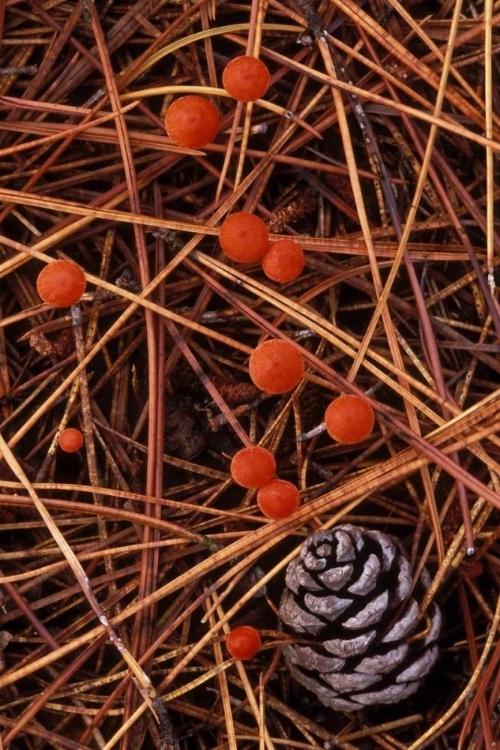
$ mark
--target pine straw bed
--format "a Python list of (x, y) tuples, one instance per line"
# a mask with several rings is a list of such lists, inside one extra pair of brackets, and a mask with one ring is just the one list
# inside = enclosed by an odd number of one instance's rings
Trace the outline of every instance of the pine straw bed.
[[(254, 749), (295, 748), (400, 749), (490, 748), (499, 737), (499, 416), (498, 224), (494, 221), (500, 126), (498, 2), (355, 0), (308, 3), (139, 0), (135, 2), (8, 0), (0, 6), (2, 37), (0, 73), (1, 326), (0, 330), (1, 572), (0, 652), (4, 658), (0, 712), (3, 747), (13, 750), (112, 748)], [(341, 519), (391, 532), (405, 544), (416, 572), (426, 563), (434, 580), (421, 615), (435, 598), (444, 612), (440, 667), (415, 699), (358, 715), (328, 710), (289, 680), (279, 656), (284, 636), (276, 614), (286, 566), (307, 534)], [(306, 271), (284, 287), (268, 281), (257, 264), (237, 267), (221, 253), (217, 240), (219, 223), (232, 210), (252, 211), (266, 221), (272, 234), (296, 237), (306, 252)], [(229, 480), (229, 458), (247, 440), (274, 451), (280, 476), (298, 484), (303, 502), (287, 520), (269, 522), (258, 513), (254, 491), (245, 492)], [(307, 361), (307, 375), (293, 393), (271, 398), (255, 390), (248, 377), (248, 355), (265, 336), (293, 338)], [(210, 97), (223, 116), (217, 141), (196, 153), (175, 146), (165, 137), (163, 115), (172, 98), (192, 90)], [(325, 407), (338, 392), (366, 392), (376, 410), (376, 430), (363, 444), (345, 448), (310, 430), (321, 424)], [(40, 303), (34, 282), (45, 261), (54, 257), (75, 259), (88, 274), (81, 318)], [(255, 105), (238, 105), (221, 90), (221, 71), (229, 58), (246, 50), (260, 55), (271, 71), (271, 87)], [(223, 643), (230, 627), (244, 622), (260, 628), (264, 648), (248, 663), (229, 658)], [(85, 450), (66, 456), (57, 447), (57, 435), (67, 423), (85, 432)]]

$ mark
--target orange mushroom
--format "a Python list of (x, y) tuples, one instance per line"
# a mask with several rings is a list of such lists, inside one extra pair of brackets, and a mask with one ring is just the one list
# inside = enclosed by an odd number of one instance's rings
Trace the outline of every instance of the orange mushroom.
[(196, 149), (201, 148), (214, 140), (220, 127), (220, 118), (216, 107), (206, 98), (196, 95), (187, 95), (177, 99), (168, 107), (165, 117), (165, 126), (168, 135), (176, 145), (188, 148)]
[(255, 57), (247, 55), (243, 55), (232, 59), (225, 67), (222, 78), (224, 89), (235, 99), (242, 102), (246, 102), (253, 101), (262, 97), (266, 92), (269, 86), (270, 80), (270, 75), (267, 66), (259, 59)]
[(263, 515), (274, 520), (284, 519), (294, 513), (298, 508), (300, 504), (300, 495), (298, 489), (291, 483), (285, 480), (279, 479), (274, 479), (259, 489), (257, 493), (257, 503)]
[(305, 263), (305, 259), (303, 250), (297, 243), (287, 238), (270, 243), (262, 259), (262, 268), (266, 276), (272, 280), (283, 284), (294, 280), (302, 273)]
[(66, 428), (60, 433), (58, 443), (60, 448), (64, 451), (69, 453), (76, 452), (82, 447), (84, 441), (84, 437), (81, 431), (76, 428)]
[(298, 347), (291, 342), (278, 339), (274, 339), (261, 343), (252, 353), (249, 360), (249, 370), (250, 378), (257, 387), (269, 394), (281, 394), (292, 390), (300, 381), (304, 374), (305, 366), (303, 357)]
[(225, 219), (220, 227), (219, 240), (221, 247), (231, 260), (243, 263), (248, 263), (261, 259), (269, 243), (269, 233), (266, 225), (259, 217), (247, 212), (238, 212), (232, 214)]
[(261, 640), (260, 635), (256, 629), (250, 626), (243, 625), (238, 627), (231, 631), (227, 638), (226, 645), (227, 649), (231, 656), (243, 660), (252, 659), (261, 647)]
[(46, 265), (39, 274), (36, 283), (37, 290), (39, 295), (44, 302), (55, 307), (67, 307), (77, 303), (81, 299), (86, 287), (86, 281), (84, 272), (80, 266), (73, 261), (65, 260), (57, 260)]
[(355, 444), (367, 438), (372, 432), (374, 425), (374, 411), (366, 398), (357, 395), (349, 394), (340, 396), (330, 403), (326, 410), (324, 419), (327, 432), (336, 441), (343, 444)]
[(230, 471), (233, 479), (236, 483), (246, 488), (254, 488), (259, 487), (267, 483), (274, 477), (276, 470), (276, 463), (273, 454), (268, 450), (260, 446), (252, 446), (239, 450), (232, 459)]

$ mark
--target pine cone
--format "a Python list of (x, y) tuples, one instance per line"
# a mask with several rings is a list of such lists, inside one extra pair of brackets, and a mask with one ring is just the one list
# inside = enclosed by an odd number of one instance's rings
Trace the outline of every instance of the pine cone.
[(395, 703), (415, 693), (435, 663), (438, 655), (437, 640), (441, 625), (441, 612), (434, 603), (429, 609), (427, 618), (420, 623), (419, 634), (409, 637), (417, 628), (419, 607), (418, 603), (432, 582), (425, 568), (415, 588), (411, 592), (411, 572), (409, 562), (398, 540), (380, 532), (345, 524), (326, 531), (318, 531), (307, 538), (298, 557), (289, 564), (286, 575), (286, 586), (280, 604), (280, 613), (285, 629), (308, 642), (284, 646), (283, 651), (286, 665), (292, 677), (315, 694), (322, 703), (337, 710), (358, 710), (368, 705)]

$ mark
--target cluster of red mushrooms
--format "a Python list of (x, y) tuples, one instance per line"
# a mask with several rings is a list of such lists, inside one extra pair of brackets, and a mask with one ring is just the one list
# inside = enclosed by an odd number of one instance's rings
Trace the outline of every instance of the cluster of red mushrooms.
[[(264, 222), (252, 213), (240, 212), (229, 216), (221, 225), (219, 239), (221, 247), (230, 259), (240, 263), (251, 263), (261, 260), (263, 273), (270, 279), (281, 284), (293, 281), (301, 274), (305, 264), (303, 249), (289, 237), (270, 243), (268, 230)], [(176, 145), (194, 149), (203, 147), (213, 141), (219, 131), (220, 119), (216, 108), (207, 98), (197, 95), (186, 95), (175, 100), (167, 109), (165, 123), (167, 134)], [(267, 66), (258, 58), (248, 55), (233, 58), (225, 67), (222, 80), (226, 92), (233, 98), (241, 102), (255, 101), (265, 94), (269, 86), (270, 76)]]
[[(245, 488), (258, 488), (257, 503), (262, 513), (273, 520), (285, 519), (298, 509), (300, 502), (300, 496), (296, 486), (287, 481), (275, 478), (276, 465), (273, 453), (261, 446), (252, 446), (241, 449), (233, 458), (231, 464), (231, 474), (234, 481)], [(270, 339), (258, 345), (249, 358), (249, 370), (250, 378), (257, 387), (266, 393), (273, 395), (286, 393), (298, 385), (305, 372), (305, 362), (299, 347), (290, 341), (279, 339)], [(367, 438), (373, 430), (374, 422), (374, 413), (366, 397), (348, 394), (340, 396), (332, 401), (325, 412), (325, 427), (330, 436), (339, 443), (348, 444), (356, 444)]]
[[(304, 254), (302, 248), (288, 237), (270, 243), (267, 225), (252, 213), (240, 212), (229, 215), (220, 227), (219, 241), (222, 248), (229, 258), (237, 262), (249, 263), (261, 260), (263, 272), (274, 281), (285, 284), (297, 278), (304, 268)], [(257, 490), (257, 504), (263, 515), (274, 520), (286, 519), (299, 508), (300, 492), (291, 482), (277, 478), (274, 454), (262, 446), (249, 446), (238, 451), (231, 460), (231, 478), (242, 487)], [(249, 375), (254, 384), (264, 392), (273, 395), (284, 394), (294, 389), (304, 376), (305, 362), (299, 347), (287, 340), (273, 339), (259, 344), (249, 358)], [(168, 108), (165, 122), (167, 133), (176, 145), (193, 149), (202, 148), (216, 137), (220, 124), (219, 113), (213, 104), (202, 96), (188, 95), (175, 100)], [(367, 399), (357, 395), (342, 395), (330, 403), (325, 413), (325, 427), (330, 436), (339, 443), (356, 444), (367, 438), (374, 428), (374, 413)], [(79, 265), (70, 260), (55, 260), (44, 267), (37, 278), (37, 292), (46, 304), (59, 308), (71, 306), (79, 302), (86, 289), (85, 273)], [(256, 57), (244, 55), (230, 61), (223, 72), (223, 84), (228, 94), (240, 102), (255, 101), (264, 95), (269, 85), (270, 75), (266, 65)], [(253, 627), (245, 625), (233, 629), (227, 639), (226, 646), (231, 656), (240, 659), (251, 659), (261, 648), (260, 634)], [(76, 452), (84, 443), (82, 431), (71, 427), (61, 431), (58, 443), (63, 452)]]

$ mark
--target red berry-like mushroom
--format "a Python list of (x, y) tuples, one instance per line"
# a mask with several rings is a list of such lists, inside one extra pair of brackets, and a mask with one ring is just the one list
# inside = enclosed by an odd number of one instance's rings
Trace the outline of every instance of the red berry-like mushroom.
[(261, 647), (261, 639), (257, 630), (250, 626), (239, 626), (230, 632), (227, 638), (226, 645), (227, 649), (231, 656), (243, 660), (252, 659)]
[(268, 247), (262, 259), (262, 269), (268, 278), (279, 283), (286, 283), (294, 280), (302, 273), (305, 263), (304, 253), (302, 249), (295, 241), (288, 239), (284, 239), (271, 243)]
[(72, 261), (66, 260), (57, 260), (46, 265), (39, 274), (36, 283), (37, 290), (39, 295), (44, 302), (55, 307), (67, 307), (77, 303), (81, 298), (85, 290), (86, 285), (86, 281), (84, 272), (80, 266)]
[(235, 99), (239, 101), (246, 102), (253, 101), (262, 97), (266, 92), (269, 86), (270, 80), (270, 75), (267, 66), (259, 59), (252, 56), (244, 55), (232, 59), (225, 67), (222, 78), (224, 89)]
[(304, 373), (305, 365), (303, 357), (298, 347), (293, 343), (277, 339), (262, 342), (252, 353), (249, 360), (249, 371), (250, 377), (254, 384), (263, 391), (269, 394), (281, 394), (292, 390), (300, 381)]
[(247, 212), (239, 212), (232, 214), (225, 219), (220, 227), (219, 240), (222, 248), (229, 258), (237, 262), (248, 263), (258, 260), (264, 255), (269, 242), (269, 233), (266, 225), (259, 217)]
[(173, 101), (166, 111), (165, 120), (165, 126), (168, 135), (176, 145), (194, 149), (201, 148), (214, 140), (219, 130), (220, 124), (219, 113), (213, 104), (206, 98), (196, 95), (187, 95)]
[(276, 463), (273, 454), (268, 450), (260, 446), (252, 446), (239, 450), (232, 459), (230, 469), (232, 477), (236, 483), (246, 488), (253, 488), (260, 487), (268, 482), (274, 477), (276, 470)]
[(349, 394), (340, 396), (330, 403), (325, 413), (325, 422), (326, 430), (333, 439), (342, 444), (355, 444), (367, 438), (372, 432), (374, 425), (374, 412), (367, 399), (356, 395)]
[(63, 430), (60, 434), (58, 442), (60, 448), (64, 451), (70, 453), (78, 451), (82, 446), (84, 441), (84, 437), (81, 431), (76, 428), (68, 428)]
[(263, 515), (274, 520), (278, 520), (286, 518), (295, 512), (298, 508), (300, 504), (300, 495), (298, 489), (291, 483), (285, 480), (277, 479), (273, 479), (267, 484), (260, 488), (257, 493), (257, 503)]

